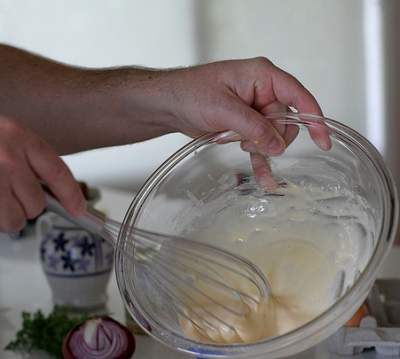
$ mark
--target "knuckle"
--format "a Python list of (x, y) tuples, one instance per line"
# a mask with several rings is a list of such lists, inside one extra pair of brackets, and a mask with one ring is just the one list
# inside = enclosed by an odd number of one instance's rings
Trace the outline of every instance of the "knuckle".
[(272, 66), (273, 65), (271, 61), (265, 57), (260, 56), (255, 58), (254, 57), (253, 61), (256, 67), (258, 67), (262, 69), (264, 68), (268, 68)]
[(249, 125), (249, 130), (248, 128), (249, 136), (252, 138), (250, 139), (258, 140), (264, 138), (268, 135), (268, 132), (265, 126), (265, 125), (260, 122), (252, 121)]
[(241, 141), (240, 146), (243, 151), (248, 152), (256, 152), (256, 147), (250, 142), (252, 141)]
[(244, 151), (248, 151), (249, 149), (249, 145), (247, 141), (242, 141), (240, 144), (241, 149)]
[(290, 75), (290, 77), (289, 78), (292, 83), (293, 91), (293, 101), (292, 99), (293, 104), (294, 106), (294, 104), (307, 98), (308, 96), (307, 91), (305, 88), (297, 79)]

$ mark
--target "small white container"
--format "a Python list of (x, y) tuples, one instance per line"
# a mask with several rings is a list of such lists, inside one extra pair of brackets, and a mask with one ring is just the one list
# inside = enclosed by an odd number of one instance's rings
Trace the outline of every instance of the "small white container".
[(83, 229), (53, 213), (46, 213), (38, 219), (36, 226), (36, 232), (40, 242), (40, 262), (52, 292), (54, 304), (80, 308), (95, 308), (105, 306), (107, 298), (106, 290), (113, 265), (113, 247), (102, 238)]

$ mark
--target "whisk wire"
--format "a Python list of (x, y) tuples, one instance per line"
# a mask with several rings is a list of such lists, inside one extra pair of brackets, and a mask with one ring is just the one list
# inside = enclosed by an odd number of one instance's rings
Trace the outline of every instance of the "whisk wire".
[[(213, 313), (204, 308), (204, 304), (194, 299), (187, 293), (177, 286), (174, 288), (181, 293), (187, 300), (191, 302), (193, 306), (188, 307), (188, 303), (179, 298), (178, 296), (171, 294), (175, 299), (175, 300), (180, 302), (182, 306), (186, 308), (191, 314), (195, 313), (201, 320), (201, 321), (205, 323), (213, 330), (217, 330), (217, 328), (204, 317), (199, 315), (195, 310), (201, 308), (201, 311), (207, 314), (208, 318), (212, 318), (216, 320), (219, 324), (231, 330), (235, 330), (236, 329), (227, 323), (222, 319)], [(174, 285), (169, 278), (157, 271), (154, 275), (154, 279), (158, 277), (162, 280), (167, 281), (170, 285)], [(161, 280), (156, 281), (165, 289), (165, 285)]]
[[(197, 320), (201, 319), (199, 324), (193, 316), (193, 315), (189, 316), (179, 306), (175, 304), (175, 302), (180, 303), (181, 306), (184, 307), (186, 306), (185, 302), (179, 297), (172, 292), (167, 289), (155, 276), (148, 276), (147, 279), (155, 284), (165, 295), (171, 299), (170, 303), (172, 306), (176, 314), (181, 317), (192, 323), (196, 328), (199, 331), (204, 335), (207, 336), (207, 332), (204, 328), (204, 324), (206, 324), (210, 330), (219, 330), (214, 326), (206, 319), (200, 316), (196, 313), (191, 312), (197, 319)], [(235, 328), (226, 323), (222, 322), (220, 323), (232, 330), (235, 330)]]
[[(133, 238), (132, 242), (128, 241), (124, 241), (125, 251), (129, 246), (131, 250), (135, 251), (135, 246), (150, 249), (146, 245), (147, 243), (157, 247), (158, 251), (162, 248), (162, 253), (171, 252), (176, 256), (175, 259), (185, 257), (192, 261), (191, 265), (202, 260), (201, 265), (203, 270), (210, 267), (211, 264), (230, 273), (241, 277), (247, 282), (251, 282), (262, 296), (266, 295), (265, 288), (269, 289), (266, 281), (259, 282), (255, 279), (254, 272), (258, 274), (258, 279), (263, 277), (257, 270), (255, 266), (244, 258), (227, 254), (224, 250), (214, 246), (171, 235), (167, 235), (152, 232), (141, 229), (133, 228), (129, 232), (128, 238)], [(209, 255), (206, 257), (200, 253), (205, 250), (208, 252), (212, 249), (214, 257), (218, 257), (218, 261)], [(243, 293), (248, 299), (257, 303), (257, 300), (253, 297)], [(110, 224), (107, 228), (112, 229), (114, 234), (116, 230), (114, 223)], [(236, 263), (235, 267), (226, 263)], [(210, 270), (219, 276), (218, 271)], [(203, 273), (199, 273), (200, 276), (207, 276)], [(247, 268), (243, 266), (243, 262), (247, 264)], [(237, 270), (238, 265), (241, 270)]]
[[(183, 272), (177, 274), (182, 275), (181, 273), (189, 273), (193, 274), (198, 281), (200, 278), (208, 282), (214, 284), (219, 287), (219, 289), (225, 290), (232, 293), (237, 297), (245, 298), (249, 300), (254, 302), (256, 305), (260, 303), (253, 297), (249, 295), (243, 291), (238, 289), (234, 289), (222, 281), (222, 275), (220, 280), (214, 278), (210, 276), (204, 271), (198, 270), (193, 266), (191, 267), (182, 263), (181, 259), (180, 261), (174, 261), (174, 267), (183, 271)], [(157, 254), (152, 260), (162, 261), (164, 261), (159, 258), (162, 254)], [(219, 273), (214, 273), (217, 275)], [(199, 264), (201, 263), (196, 263)]]
[[(167, 273), (171, 275), (173, 279), (186, 287), (190, 290), (197, 293), (197, 294), (215, 305), (220, 307), (220, 308), (238, 316), (242, 316), (246, 314), (246, 311), (238, 311), (229, 307), (225, 304), (220, 303), (217, 301), (203, 290), (200, 289), (198, 285), (191, 283), (183, 278), (181, 273), (177, 273), (173, 270), (171, 270), (168, 266), (164, 264), (162, 260), (157, 260), (157, 264), (162, 268), (162, 277)], [(240, 296), (231, 288), (228, 290), (233, 293), (236, 298), (234, 298), (235, 302), (237, 303)], [(152, 272), (160, 272), (158, 269), (152, 268)], [(177, 284), (177, 286), (183, 293), (183, 288), (180, 288)], [(214, 291), (210, 293), (216, 293)]]
[[(72, 217), (55, 198), (47, 193), (46, 197), (49, 210), (88, 230), (101, 236), (115, 247), (123, 256), (130, 260), (136, 273), (132, 280), (142, 280), (147, 277), (146, 286), (151, 285), (156, 288), (147, 288), (151, 291), (155, 290), (169, 298), (171, 307), (179, 318), (184, 318), (202, 333), (209, 337), (221, 335), (238, 335), (237, 329), (229, 323), (239, 324), (254, 304), (259, 304), (258, 300), (267, 299), (270, 293), (270, 288), (266, 278), (255, 265), (242, 257), (211, 245), (176, 236), (168, 235), (130, 227), (123, 231), (121, 241), (117, 241), (121, 225), (118, 221), (106, 218), (103, 214), (87, 205), (87, 212), (81, 217)], [(153, 302), (149, 295), (148, 302)], [(142, 303), (146, 308), (149, 303)]]

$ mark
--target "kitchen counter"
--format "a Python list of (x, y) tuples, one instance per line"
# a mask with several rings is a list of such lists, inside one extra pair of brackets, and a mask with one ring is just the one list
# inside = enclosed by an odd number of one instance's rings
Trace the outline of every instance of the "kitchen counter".
[[(21, 314), (22, 310), (31, 311), (41, 309), (46, 312), (52, 309), (51, 293), (39, 263), (38, 250), (39, 240), (33, 235), (20, 239), (11, 239), (3, 234), (0, 238), (0, 358), (5, 359), (22, 358), (17, 354), (2, 349), (13, 338), (21, 323)], [(106, 211), (109, 216), (118, 220), (122, 219), (132, 199), (132, 194), (106, 188), (101, 188), (102, 198), (97, 207)], [(186, 355), (172, 351), (148, 337), (136, 336), (137, 348), (134, 359), (177, 359), (191, 358)], [(110, 280), (108, 291), (108, 309), (117, 320), (124, 322), (124, 312), (114, 276)], [(381, 277), (400, 277), (400, 248), (394, 248), (383, 267)], [(306, 352), (292, 357), (300, 359), (333, 359), (341, 357), (327, 353), (322, 345)], [(374, 358), (378, 357), (373, 351), (362, 355), (351, 357), (354, 358)], [(34, 353), (27, 358), (36, 359), (42, 359), (49, 358), (42, 353)]]

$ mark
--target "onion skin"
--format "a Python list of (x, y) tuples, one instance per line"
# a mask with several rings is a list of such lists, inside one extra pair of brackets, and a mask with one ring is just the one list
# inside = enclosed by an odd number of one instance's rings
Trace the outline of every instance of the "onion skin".
[[(89, 319), (71, 330), (64, 339), (62, 350), (64, 359), (101, 359), (105, 358), (110, 359), (127, 359), (131, 358), (135, 350), (135, 340), (133, 335), (127, 328), (108, 316), (102, 316)], [(96, 334), (98, 338), (100, 330), (103, 333), (103, 338), (107, 338), (109, 346), (109, 350), (102, 348), (98, 351), (87, 343), (84, 338), (85, 328), (90, 324), (91, 326), (93, 322), (98, 323)], [(123, 342), (123, 347), (120, 346), (114, 353), (110, 352), (110, 348), (121, 343), (114, 343), (119, 340)], [(105, 329), (115, 335), (110, 338)], [(77, 342), (81, 345), (78, 351), (76, 347)], [(76, 353), (80, 351), (80, 355)]]

